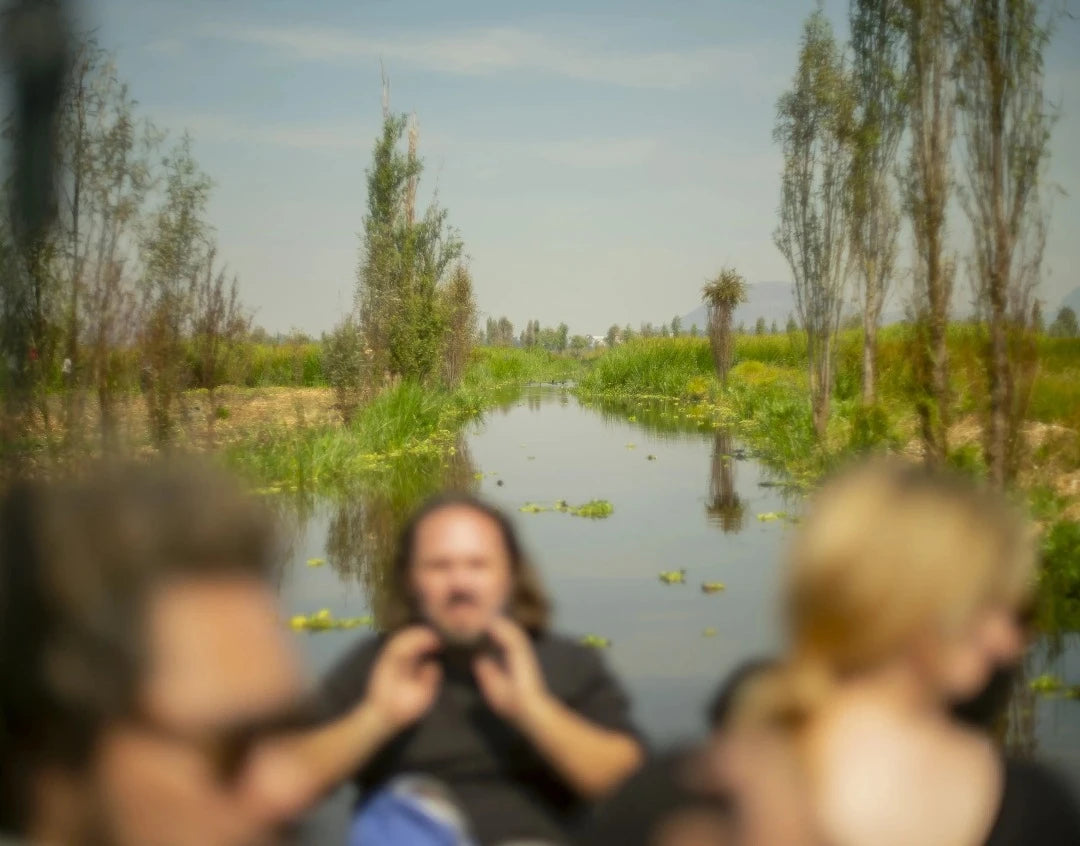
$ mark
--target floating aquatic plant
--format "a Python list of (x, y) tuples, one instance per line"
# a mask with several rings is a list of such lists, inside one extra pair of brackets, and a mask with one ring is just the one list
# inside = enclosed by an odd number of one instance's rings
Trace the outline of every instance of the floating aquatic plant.
[(762, 522), (769, 522), (782, 520), (793, 523), (798, 522), (798, 517), (783, 511), (778, 512), (767, 512), (758, 514), (757, 519)]
[(309, 558), (306, 563), (308, 567), (318, 567), (323, 566), (327, 561), (323, 558), (319, 558)]
[(686, 569), (679, 569), (681, 570), (667, 571), (663, 571), (658, 575), (662, 583), (669, 584), (680, 584), (685, 583)]
[(592, 634), (585, 634), (580, 640), (581, 644), (590, 648), (603, 649), (609, 648), (612, 644), (611, 639)]
[(311, 615), (294, 615), (288, 623), (293, 630), (316, 632), (337, 629), (349, 629), (373, 625), (373, 618), (369, 616), (342, 618), (334, 618), (329, 609), (324, 608)]
[(577, 506), (571, 505), (565, 500), (559, 499), (550, 507), (531, 502), (521, 506), (518, 511), (525, 513), (540, 513), (550, 511), (558, 511), (576, 516), (594, 519), (601, 519), (610, 516), (614, 511), (613, 505), (608, 500), (593, 500)]
[(628, 449), (634, 449), (636, 448), (636, 444), (632, 442), (629, 442), (624, 446)]
[(713, 627), (706, 627), (702, 633), (704, 637), (713, 637), (717, 635), (717, 629)]
[(714, 594), (725, 590), (726, 586), (723, 582), (706, 582), (701, 585), (702, 592), (708, 594)]
[(628, 422), (637, 422), (637, 417), (634, 415), (629, 415), (627, 418)]
[(1033, 691), (1041, 693), (1056, 693), (1061, 691), (1064, 687), (1062, 680), (1050, 674), (1044, 674), (1032, 679), (1029, 685)]
[(601, 519), (610, 516), (614, 510), (613, 506), (608, 500), (592, 500), (576, 507), (567, 506), (565, 510), (572, 515), (594, 519)]
[(651, 461), (655, 461), (657, 458), (654, 454), (650, 454), (648, 455), (647, 456), (647, 460)]

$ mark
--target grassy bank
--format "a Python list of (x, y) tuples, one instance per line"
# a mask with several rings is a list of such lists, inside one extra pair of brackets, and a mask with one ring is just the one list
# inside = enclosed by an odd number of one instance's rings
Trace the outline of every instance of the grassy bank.
[[(707, 340), (687, 338), (639, 340), (608, 351), (581, 377), (578, 390), (582, 398), (625, 405), (666, 399), (664, 416), (691, 424), (730, 427), (784, 482), (809, 489), (828, 471), (862, 452), (883, 450), (917, 456), (920, 450), (914, 405), (915, 389), (910, 369), (912, 337), (906, 326), (883, 329), (879, 353), (879, 404), (868, 410), (860, 402), (861, 333), (843, 332), (838, 340), (836, 386), (827, 436), (819, 441), (812, 427), (808, 397), (804, 338), (800, 334), (738, 337), (734, 364), (726, 389), (716, 378)], [(1043, 531), (1044, 568), (1042, 574), (1044, 614), (1054, 628), (1080, 629), (1080, 340), (1040, 338), (1040, 366), (1033, 387), (1025, 433), (1029, 455), (1018, 483)], [(985, 339), (979, 327), (951, 326), (949, 340), (955, 423), (950, 431), (951, 463), (973, 473), (982, 473), (980, 408), (987, 391), (981, 360)]]
[(358, 412), (348, 425), (326, 421), (311, 425), (291, 426), (272, 422), (255, 428), (227, 446), (224, 457), (230, 466), (267, 488), (290, 487), (322, 489), (344, 488), (368, 482), (374, 474), (394, 473), (396, 461), (409, 457), (441, 457), (458, 451), (459, 431), (466, 422), (480, 416), (486, 408), (509, 400), (517, 386), (532, 382), (564, 382), (574, 378), (577, 362), (535, 349), (483, 348), (475, 350), (464, 378), (453, 392), (404, 382), (385, 391)]

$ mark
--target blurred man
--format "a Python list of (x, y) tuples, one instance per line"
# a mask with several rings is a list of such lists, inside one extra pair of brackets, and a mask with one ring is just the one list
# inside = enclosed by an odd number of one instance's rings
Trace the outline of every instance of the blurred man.
[[(390, 598), (384, 619), (388, 634), (359, 644), (331, 675), (324, 689), (332, 711), (345, 716), (296, 742), (306, 761), (310, 792), (322, 791), (352, 775), (363, 795), (354, 834), (363, 842), (392, 842), (389, 832), (404, 831), (413, 818), (409, 810), (400, 826), (395, 801), (417, 800), (449, 820), (455, 832), (467, 827), (479, 843), (562, 842), (589, 802), (609, 792), (639, 765), (643, 753), (629, 718), (627, 700), (594, 651), (547, 631), (548, 606), (509, 522), (499, 512), (469, 497), (453, 496), (426, 504), (405, 529), (389, 587)], [(464, 820), (450, 819), (458, 808)]]
[(82, 483), (19, 483), (0, 502), (0, 831), (28, 843), (109, 846), (240, 846), (272, 842), (292, 807), (278, 788), (293, 784), (284, 758), (260, 751), (259, 738), (292, 722), (301, 692), (298, 666), (266, 580), (273, 540), (260, 512), (215, 476), (202, 473), (129, 469), (99, 473)]

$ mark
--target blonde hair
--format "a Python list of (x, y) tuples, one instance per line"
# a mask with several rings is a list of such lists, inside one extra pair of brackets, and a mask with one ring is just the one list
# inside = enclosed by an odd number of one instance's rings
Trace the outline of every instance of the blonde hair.
[(790, 644), (789, 660), (751, 689), (742, 701), (742, 714), (791, 725), (804, 722), (835, 680), (878, 667), (928, 631), (947, 635), (970, 623), (979, 610), (994, 602), (1017, 607), (1030, 591), (1035, 563), (1033, 536), (1025, 519), (1001, 496), (958, 475), (892, 460), (879, 460), (850, 469), (826, 485), (816, 497), (791, 547), (784, 593), (784, 612)]

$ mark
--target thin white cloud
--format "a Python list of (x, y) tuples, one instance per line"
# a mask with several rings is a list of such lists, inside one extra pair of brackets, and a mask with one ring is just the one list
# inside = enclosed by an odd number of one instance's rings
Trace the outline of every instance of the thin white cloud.
[(368, 148), (376, 131), (373, 125), (359, 121), (330, 124), (296, 125), (290, 124), (263, 124), (245, 120), (232, 115), (216, 113), (195, 113), (157, 112), (151, 116), (163, 127), (179, 132), (187, 129), (196, 140), (223, 142), (256, 143), (307, 150)]
[(165, 38), (151, 41), (144, 45), (143, 50), (151, 55), (167, 57), (177, 57), (183, 54), (186, 49), (186, 44), (184, 40), (179, 38)]
[(587, 139), (552, 142), (532, 145), (531, 150), (541, 158), (554, 163), (578, 168), (595, 169), (632, 167), (644, 164), (656, 150), (658, 145), (656, 139), (646, 138)]
[(485, 75), (515, 70), (541, 72), (579, 80), (642, 88), (675, 89), (710, 80), (750, 80), (757, 64), (751, 51), (709, 46), (676, 51), (620, 51), (581, 39), (559, 38), (514, 27), (482, 28), (450, 34), (407, 34), (383, 38), (372, 38), (326, 28), (250, 26), (215, 30), (212, 35), (241, 43), (257, 45), (280, 51), (300, 60), (347, 63), (377, 59), (443, 73), (466, 75)]

